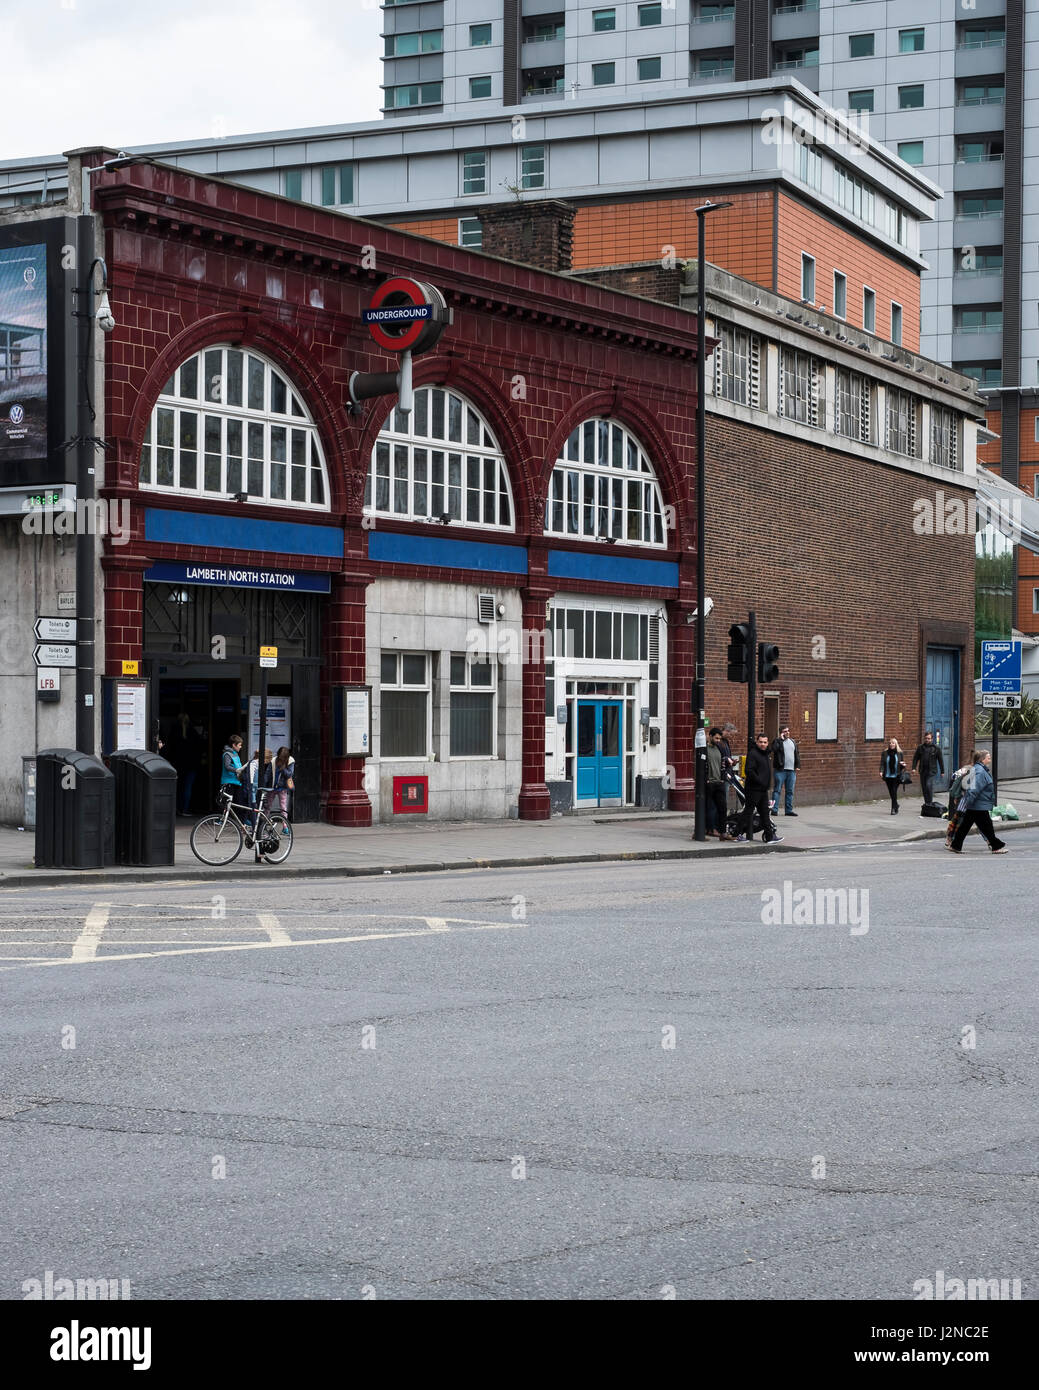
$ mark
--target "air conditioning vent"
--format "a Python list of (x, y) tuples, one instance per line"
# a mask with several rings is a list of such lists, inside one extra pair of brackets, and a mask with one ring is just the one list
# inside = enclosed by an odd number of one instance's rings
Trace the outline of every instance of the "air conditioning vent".
[(493, 594), (478, 594), (478, 621), (482, 624), (492, 624), (496, 618), (496, 602)]
[(648, 658), (651, 663), (655, 663), (659, 661), (659, 619), (655, 616), (649, 617), (648, 638)]

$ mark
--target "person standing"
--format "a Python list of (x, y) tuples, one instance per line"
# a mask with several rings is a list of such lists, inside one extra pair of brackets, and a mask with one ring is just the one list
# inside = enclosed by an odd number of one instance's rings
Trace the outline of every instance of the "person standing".
[(888, 747), (881, 756), (880, 774), (888, 788), (891, 800), (891, 815), (899, 813), (898, 791), (905, 768), (904, 756), (897, 738), (891, 737), (888, 742)]
[(245, 769), (242, 764), (241, 755), (243, 747), (243, 737), (238, 734), (232, 734), (222, 751), (220, 790), (228, 789), (232, 791), (232, 799), (237, 805), (248, 804), (248, 795), (241, 795), (245, 776)]
[(969, 789), (965, 792), (965, 806), (951, 843), (947, 846), (952, 852), (961, 853), (963, 843), (972, 825), (976, 825), (994, 854), (1008, 853), (1005, 843), (997, 838), (991, 817), (991, 811), (995, 803), (995, 790), (990, 770), (991, 752), (975, 753)]
[(719, 840), (726, 841), (731, 838), (727, 832), (728, 819), (727, 806), (727, 787), (722, 748), (722, 730), (716, 726), (710, 730), (710, 737), (707, 749), (707, 824), (706, 835), (716, 835)]
[(784, 814), (788, 816), (796, 816), (797, 812), (793, 810), (796, 773), (800, 768), (800, 762), (798, 745), (791, 737), (789, 725), (784, 725), (771, 748), (774, 771), (774, 780), (773, 807), (778, 813), (780, 798), (784, 794)]
[(923, 740), (915, 751), (911, 765), (913, 772), (919, 767), (924, 803), (930, 803), (933, 799), (933, 786), (936, 774), (944, 775), (944, 764), (941, 751), (934, 743), (932, 731), (926, 731)]
[(755, 746), (749, 750), (746, 762), (745, 791), (746, 801), (742, 830), (736, 838), (740, 843), (753, 839), (753, 829), (755, 813), (760, 814), (764, 844), (782, 842), (770, 817), (769, 800), (769, 790), (772, 777), (772, 760), (769, 754), (768, 734), (761, 733), (756, 736)]
[(295, 763), (291, 755), (291, 751), (286, 745), (278, 748), (274, 764), (274, 783), (275, 799), (282, 813), (288, 818), (289, 806), (289, 793), (294, 790), (294, 779)]

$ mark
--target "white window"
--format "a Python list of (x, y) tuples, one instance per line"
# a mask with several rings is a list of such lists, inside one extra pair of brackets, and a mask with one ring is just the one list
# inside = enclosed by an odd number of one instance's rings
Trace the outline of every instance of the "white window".
[(932, 404), (931, 413), (931, 462), (939, 466), (954, 469), (959, 467), (959, 446), (958, 419), (953, 410)]
[(813, 426), (824, 424), (824, 408), (820, 396), (820, 384), (822, 377), (819, 361), (807, 353), (782, 347), (779, 387), (779, 414), (783, 417)]
[(546, 533), (592, 540), (615, 541), (627, 544), (663, 547), (666, 543), (662, 497), (652, 465), (636, 438), (619, 422), (600, 417), (584, 421), (570, 435), (552, 473), (545, 525)]
[[(1034, 438), (1035, 442), (1039, 442), (1039, 415), (1038, 413), (1034, 419)], [(1039, 481), (1039, 474), (1037, 474), (1037, 481)]]
[(916, 457), (916, 400), (908, 393), (888, 386), (887, 391), (887, 447), (893, 451), (911, 457)]
[(463, 195), (487, 194), (487, 150), (477, 150), (464, 152), (462, 156), (462, 191)]
[(760, 401), (760, 338), (746, 331), (727, 324), (717, 324), (714, 331), (719, 340), (714, 355), (716, 396), (742, 405), (757, 407)]
[(458, 220), (458, 245), (465, 248), (482, 249), (482, 223), (478, 217), (466, 217)]
[(842, 319), (846, 318), (847, 306), (847, 277), (842, 272), (834, 271), (833, 288), (833, 314)]
[(903, 338), (903, 315), (902, 306), (893, 300), (891, 303), (891, 340), (894, 345), (901, 346)]
[(546, 179), (546, 166), (545, 147), (541, 145), (528, 145), (521, 148), (520, 187), (525, 190), (541, 188), (545, 187)]
[(364, 507), (365, 513), (421, 521), (425, 520), (511, 531), (514, 527), (514, 512), (508, 476), (502, 453), (487, 423), (473, 405), (457, 394), (443, 388), (425, 387), (415, 391), (414, 408), (407, 419), (396, 408), (388, 418), (375, 444), (366, 486)]
[(847, 369), (838, 368), (836, 376), (836, 432), (844, 437), (862, 442), (872, 442), (871, 397), (871, 386), (868, 378), (861, 374)]
[(428, 758), (431, 750), (430, 700), (431, 696), (430, 657), (429, 653), (385, 652), (381, 653), (380, 676), (380, 758), (385, 759)]
[(802, 252), (801, 263), (801, 300), (810, 303), (814, 303), (815, 297), (815, 258)]
[(865, 286), (863, 292), (863, 326), (866, 331), (874, 333), (876, 320), (876, 298), (875, 291)]
[(1033, 613), (1039, 613), (1039, 588), (1033, 587)]
[(496, 756), (496, 661), (486, 659), (471, 661), (466, 653), (452, 653), (450, 671), (450, 758), (487, 758)]
[(328, 510), (330, 505), (327, 474), (315, 425), (286, 377), (265, 358), (240, 348), (222, 345), (207, 348), (185, 361), (166, 383), (152, 412), (141, 453), (139, 479), (141, 488)]
[(805, 183), (816, 190), (821, 189), (822, 173), (822, 158), (819, 152), (807, 144), (798, 145), (797, 165), (798, 177)]

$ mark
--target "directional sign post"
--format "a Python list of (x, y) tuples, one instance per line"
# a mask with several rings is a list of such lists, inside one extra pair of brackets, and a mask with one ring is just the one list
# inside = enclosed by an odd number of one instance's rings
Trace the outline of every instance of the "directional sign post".
[[(1022, 643), (1010, 640), (982, 641), (981, 684), (983, 706), (993, 708), (992, 747), (992, 766), (993, 796), (998, 793), (998, 762), (1000, 723), (1000, 708), (1020, 706), (1022, 670)], [(997, 696), (1007, 697), (1008, 704), (994, 704)], [(1009, 704), (1010, 698), (1015, 698), (1016, 704)]]
[(37, 617), (34, 626), (34, 636), (38, 642), (47, 642), (74, 643), (76, 638), (76, 619), (65, 617)]
[(76, 649), (75, 644), (39, 643), (35, 646), (33, 656), (34, 662), (37, 667), (76, 667)]

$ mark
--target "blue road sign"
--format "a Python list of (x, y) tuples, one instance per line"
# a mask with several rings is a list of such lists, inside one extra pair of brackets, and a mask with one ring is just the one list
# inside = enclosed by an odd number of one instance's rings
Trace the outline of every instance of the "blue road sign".
[(993, 694), (997, 693), (1020, 694), (1022, 674), (1022, 643), (1010, 641), (982, 641), (981, 679), (982, 694)]

